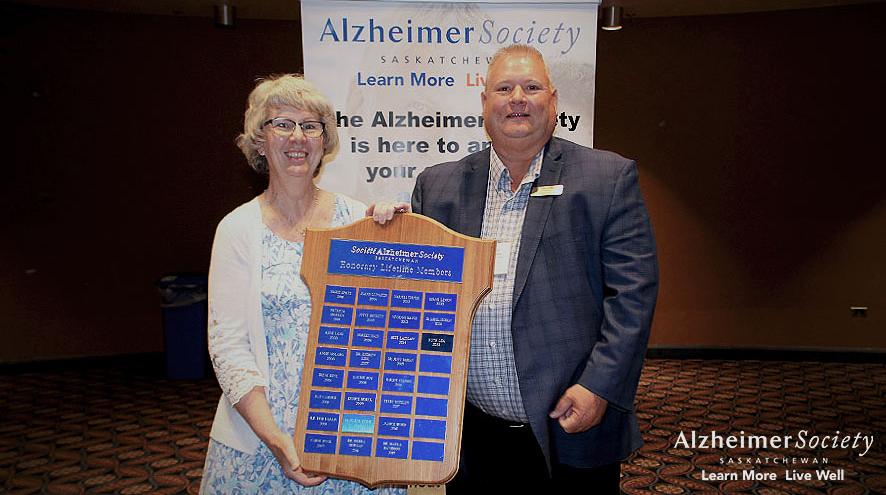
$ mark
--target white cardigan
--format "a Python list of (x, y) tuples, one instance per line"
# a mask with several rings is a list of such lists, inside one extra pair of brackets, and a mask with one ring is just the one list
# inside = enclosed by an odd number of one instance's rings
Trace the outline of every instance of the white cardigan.
[[(246, 393), (256, 386), (268, 387), (269, 363), (261, 306), (261, 270), (263, 225), (259, 202), (257, 197), (232, 211), (222, 219), (217, 228), (213, 244), (208, 281), (209, 315), (208, 334), (209, 350), (215, 372), (223, 392), (220, 399), (210, 435), (213, 439), (237, 450), (251, 454), (256, 452), (260, 441), (243, 418), (233, 407)], [(343, 202), (347, 224), (363, 217), (367, 206), (343, 195), (336, 195), (336, 209)]]

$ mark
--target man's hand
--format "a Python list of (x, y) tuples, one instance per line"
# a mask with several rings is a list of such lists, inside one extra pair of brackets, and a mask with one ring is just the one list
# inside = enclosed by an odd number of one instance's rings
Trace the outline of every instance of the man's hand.
[(411, 211), (410, 204), (401, 202), (390, 203), (380, 202), (369, 206), (366, 211), (366, 216), (371, 216), (378, 223), (383, 225), (388, 221), (392, 219), (395, 213), (403, 213)]
[(562, 428), (568, 433), (581, 433), (600, 423), (608, 405), (608, 402), (579, 384), (575, 384), (566, 390), (559, 400), (554, 410), (549, 413), (550, 417), (558, 420)]

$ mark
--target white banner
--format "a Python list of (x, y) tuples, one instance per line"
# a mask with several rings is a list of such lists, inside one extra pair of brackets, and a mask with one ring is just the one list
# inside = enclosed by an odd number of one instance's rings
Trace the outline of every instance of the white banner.
[(416, 176), (424, 168), (439, 162), (456, 160), (489, 145), (483, 128), (480, 96), (489, 59), (498, 48), (517, 43), (532, 45), (544, 55), (559, 95), (559, 122), (556, 135), (587, 146), (592, 146), (597, 14), (598, 0), (582, 2), (509, 3), (302, 0), (302, 26), (305, 75), (331, 100), (339, 115), (340, 150), (335, 160), (325, 167), (319, 183), (324, 188), (349, 195), (365, 202), (399, 199), (408, 202)]

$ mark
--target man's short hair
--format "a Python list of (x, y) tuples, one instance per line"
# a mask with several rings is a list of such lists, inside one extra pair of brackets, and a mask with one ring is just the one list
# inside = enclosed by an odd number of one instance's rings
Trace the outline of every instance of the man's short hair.
[(550, 72), (542, 54), (535, 48), (531, 46), (523, 44), (515, 44), (501, 48), (495, 52), (487, 67), (486, 80), (486, 84), (489, 85), (489, 74), (491, 70), (502, 58), (510, 56), (526, 56), (535, 57), (542, 62), (551, 92), (555, 89), (554, 83), (551, 77)]

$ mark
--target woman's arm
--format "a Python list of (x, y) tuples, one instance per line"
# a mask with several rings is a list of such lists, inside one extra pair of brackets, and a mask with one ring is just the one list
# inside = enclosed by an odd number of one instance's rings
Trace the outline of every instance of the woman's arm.
[(262, 442), (267, 445), (281, 466), (285, 476), (304, 486), (314, 486), (324, 482), (327, 476), (317, 475), (312, 475), (302, 470), (293, 439), (288, 435), (279, 429), (272, 415), (265, 393), (264, 387), (255, 387), (240, 399), (235, 408), (247, 422)]
[(227, 217), (219, 224), (213, 244), (208, 281), (208, 303), (209, 307), (208, 340), (209, 352), (215, 373), (223, 392), (231, 404), (237, 404), (243, 396), (257, 386), (267, 386), (267, 379), (260, 371), (250, 342), (248, 324), (250, 307), (249, 298), (251, 260), (246, 236), (231, 217)]
[(247, 423), (259, 439), (266, 444), (282, 467), (284, 475), (305, 486), (317, 485), (325, 480), (325, 476), (312, 476), (302, 471), (293, 440), (276, 425), (266, 397), (267, 378), (260, 372), (250, 343), (248, 325), (250, 308), (249, 301), (251, 257), (258, 254), (249, 252), (248, 241), (234, 222), (227, 218), (219, 225), (213, 245), (209, 274), (209, 306), (210, 318), (208, 332), (209, 351), (217, 378), (225, 396)]

